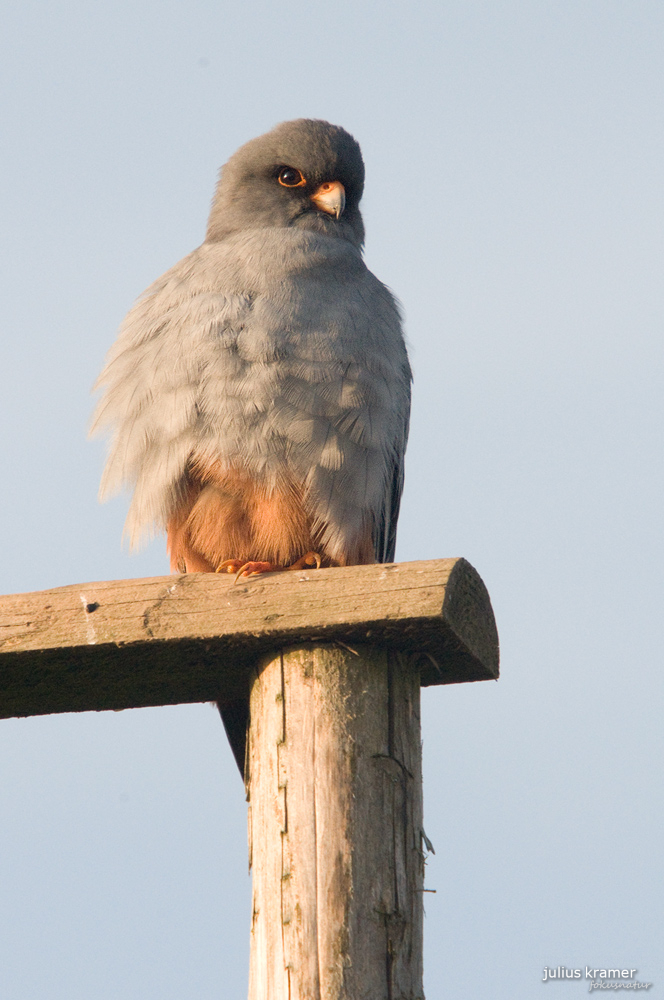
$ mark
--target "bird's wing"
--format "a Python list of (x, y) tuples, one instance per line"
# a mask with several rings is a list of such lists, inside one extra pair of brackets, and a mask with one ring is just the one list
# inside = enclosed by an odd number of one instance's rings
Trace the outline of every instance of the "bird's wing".
[(377, 562), (385, 563), (394, 561), (396, 542), (397, 525), (404, 482), (404, 461), (409, 429), (410, 411), (410, 369), (406, 368), (399, 382), (408, 386), (408, 390), (402, 401), (401, 424), (394, 445), (382, 509), (379, 518), (375, 521), (373, 533), (374, 552)]

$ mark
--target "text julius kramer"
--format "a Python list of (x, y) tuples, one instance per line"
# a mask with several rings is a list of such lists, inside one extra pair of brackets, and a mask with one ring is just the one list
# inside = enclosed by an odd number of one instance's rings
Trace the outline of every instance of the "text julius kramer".
[[(585, 976), (581, 969), (572, 969), (562, 966), (551, 968), (547, 966), (544, 970), (543, 981), (567, 979), (616, 980), (632, 980), (638, 969), (605, 969), (585, 967)], [(647, 988), (652, 984), (634, 982), (629, 985)], [(623, 984), (628, 988), (628, 983)]]

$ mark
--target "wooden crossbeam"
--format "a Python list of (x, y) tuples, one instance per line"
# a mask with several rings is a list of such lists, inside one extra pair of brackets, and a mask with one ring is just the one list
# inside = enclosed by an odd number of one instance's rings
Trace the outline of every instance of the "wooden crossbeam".
[(498, 649), (496, 627), (487, 591), (475, 570), (463, 558), (270, 574), (235, 582), (230, 576), (199, 574), (83, 584), (39, 592), (0, 597), (0, 718), (92, 710), (103, 710), (232, 699), (248, 695), (248, 666), (267, 651), (308, 642), (376, 645), (421, 656), (420, 671), (422, 685), (454, 683), (495, 678), (498, 674)]
[(86, 584), (0, 598), (0, 718), (217, 700), (245, 783), (249, 810), (249, 844), (253, 883), (249, 1000), (288, 1000), (293, 996), (347, 1000), (354, 996), (422, 998), (422, 900), (424, 873), (419, 705), (420, 685), (457, 683), (498, 677), (498, 637), (488, 594), (477, 572), (463, 558), (270, 574), (236, 582), (230, 577), (202, 574)]

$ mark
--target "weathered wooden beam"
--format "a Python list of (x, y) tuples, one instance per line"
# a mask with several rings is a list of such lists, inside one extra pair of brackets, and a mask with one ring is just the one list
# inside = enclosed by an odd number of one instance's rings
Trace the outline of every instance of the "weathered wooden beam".
[(420, 654), (421, 684), (446, 684), (498, 677), (498, 648), (496, 627), (487, 591), (475, 570), (462, 558), (407, 563), (279, 573), (233, 582), (233, 577), (201, 574), (84, 584), (40, 592), (0, 597), (0, 718), (78, 711), (100, 710), (232, 699), (247, 696), (250, 666), (265, 652), (308, 642), (377, 645), (397, 651)]
[(249, 1000), (355, 1000), (359, 997), (422, 999), (422, 897), (423, 887), (420, 686), (488, 679), (498, 676), (498, 637), (488, 594), (476, 571), (463, 558), (434, 561), (269, 574), (234, 583), (233, 578), (204, 574), (89, 584), (0, 598), (0, 718), (74, 711), (113, 709), (214, 700), (223, 702), (222, 715), (246, 783), (249, 806), (250, 855), (254, 884)]

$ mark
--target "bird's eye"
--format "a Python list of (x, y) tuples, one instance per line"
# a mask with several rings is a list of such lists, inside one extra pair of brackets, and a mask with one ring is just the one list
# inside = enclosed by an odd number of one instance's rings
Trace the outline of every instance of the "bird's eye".
[(290, 167), (283, 167), (278, 174), (278, 180), (281, 185), (290, 188), (303, 186), (307, 183), (302, 173), (298, 169)]

